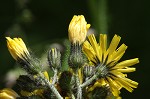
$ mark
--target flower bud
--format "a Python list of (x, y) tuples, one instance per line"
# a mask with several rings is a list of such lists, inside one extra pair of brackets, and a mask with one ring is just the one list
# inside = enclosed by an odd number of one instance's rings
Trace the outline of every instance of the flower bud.
[(31, 58), (31, 56), (28, 50), (29, 49), (27, 49), (25, 44), (21, 38), (15, 38), (11, 39), (10, 37), (6, 37), (7, 41), (7, 46), (9, 51), (12, 56), (22, 67), (24, 69), (29, 73), (32, 74), (37, 74), (37, 73), (39, 69), (39, 65), (37, 65), (37, 61)]
[(94, 73), (95, 67), (96, 66), (84, 66), (83, 71), (85, 72), (83, 72), (86, 77), (88, 77), (92, 76), (95, 72)]
[(55, 48), (53, 48), (49, 51), (48, 56), (48, 60), (50, 67), (53, 67), (54, 69), (58, 68), (56, 69), (60, 69), (61, 65), (61, 55), (59, 50)]
[(75, 14), (71, 21), (69, 25), (68, 31), (69, 35), (68, 33), (69, 39), (71, 42), (71, 43), (75, 44), (74, 43), (80, 42), (78, 43), (81, 44), (85, 41), (88, 29), (90, 28), (90, 24), (87, 24), (87, 23), (83, 15), (78, 15), (77, 17)]
[(27, 49), (25, 44), (21, 38), (15, 38), (11, 39), (10, 37), (6, 37), (7, 41), (7, 46), (10, 53), (15, 60), (16, 60), (20, 59), (25, 60), (29, 57), (30, 57), (30, 55)]

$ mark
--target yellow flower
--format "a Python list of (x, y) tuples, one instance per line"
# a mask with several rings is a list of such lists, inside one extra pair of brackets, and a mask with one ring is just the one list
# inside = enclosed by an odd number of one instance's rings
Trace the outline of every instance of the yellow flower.
[(85, 41), (83, 44), (83, 50), (86, 55), (88, 58), (91, 64), (97, 66), (98, 70), (98, 71), (100, 74), (99, 80), (96, 81), (99, 82), (103, 79), (104, 79), (105, 83), (107, 83), (109, 85), (112, 92), (114, 96), (118, 96), (119, 92), (120, 94), (120, 90), (122, 87), (124, 88), (130, 92), (134, 91), (133, 90), (133, 88), (137, 88), (138, 83), (130, 79), (126, 78), (127, 76), (126, 72), (127, 73), (135, 71), (135, 68), (129, 66), (131, 66), (135, 64), (139, 63), (139, 62), (138, 58), (131, 59), (120, 62), (119, 61), (124, 54), (127, 47), (125, 44), (122, 44), (118, 49), (117, 47), (120, 41), (121, 37), (116, 35), (113, 38), (108, 48), (107, 47), (107, 35), (105, 34), (100, 34), (100, 39), (98, 44), (94, 35), (91, 35), (88, 37), (89, 41)]
[(18, 94), (14, 91), (12, 89), (6, 88), (1, 90), (0, 91), (0, 99), (16, 99), (17, 96), (18, 98)]
[(77, 17), (75, 14), (71, 21), (69, 25), (68, 32), (69, 32), (68, 36), (69, 34), (69, 39), (73, 44), (79, 42), (77, 43), (81, 44), (85, 41), (88, 29), (90, 28), (90, 24), (87, 24), (87, 23), (83, 15), (78, 15)]
[(10, 53), (15, 60), (22, 59), (23, 60), (27, 59), (30, 55), (27, 49), (25, 44), (21, 38), (15, 38), (11, 39), (10, 37), (6, 37), (7, 41), (7, 46)]

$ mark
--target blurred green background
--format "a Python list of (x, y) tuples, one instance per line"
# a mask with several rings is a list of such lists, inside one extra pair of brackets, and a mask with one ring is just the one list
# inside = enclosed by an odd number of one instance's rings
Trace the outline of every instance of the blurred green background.
[(149, 64), (149, 60), (150, 52), (149, 54), (150, 46), (149, 48), (150, 40), (150, 1), (148, 0), (88, 0), (2, 0), (0, 3), (0, 63), (0, 88), (6, 87), (6, 80), (5, 76), (8, 72), (16, 67), (16, 63), (13, 59), (9, 53), (7, 49), (5, 36), (16, 37), (22, 37), (26, 44), (31, 49), (34, 54), (40, 58), (46, 53), (49, 47), (52, 44), (57, 46), (59, 44), (65, 44), (63, 40), (67, 39), (68, 31), (68, 26), (70, 21), (74, 15), (78, 15), (82, 14), (86, 17), (87, 22), (91, 24), (91, 28), (95, 29), (95, 32), (100, 33), (108, 33), (109, 38), (112, 38), (114, 34), (119, 34), (122, 38), (120, 43), (124, 43), (129, 46), (122, 60), (132, 58), (139, 57), (140, 63), (136, 65), (137, 71), (129, 74), (128, 77), (138, 82), (139, 82), (139, 87), (132, 92), (134, 93), (130, 93), (123, 89), (121, 96), (125, 99), (141, 99), (144, 97), (148, 97), (149, 95), (150, 79), (149, 75), (150, 75), (149, 71), (150, 67)]

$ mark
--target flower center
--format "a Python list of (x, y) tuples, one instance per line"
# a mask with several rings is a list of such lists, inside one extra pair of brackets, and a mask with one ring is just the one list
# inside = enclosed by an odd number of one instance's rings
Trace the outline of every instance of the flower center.
[(105, 78), (108, 73), (108, 69), (106, 65), (102, 64), (99, 64), (96, 69), (97, 73), (99, 77)]

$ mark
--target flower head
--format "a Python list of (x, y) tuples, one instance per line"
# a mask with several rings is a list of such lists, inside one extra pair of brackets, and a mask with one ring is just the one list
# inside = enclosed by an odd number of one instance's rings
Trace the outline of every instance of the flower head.
[(0, 90), (0, 99), (15, 99), (19, 96), (18, 95), (16, 92), (11, 89), (7, 88)]
[(77, 17), (75, 14), (71, 21), (69, 25), (68, 32), (69, 32), (68, 36), (69, 34), (69, 39), (73, 44), (79, 42), (77, 43), (81, 44), (85, 41), (88, 29), (90, 28), (90, 24), (87, 24), (87, 23), (83, 15), (78, 15)]
[(21, 38), (15, 38), (11, 39), (10, 37), (6, 37), (7, 41), (7, 46), (10, 53), (15, 60), (22, 59), (23, 60), (28, 59), (26, 58), (30, 56), (30, 55), (27, 49), (25, 44)]
[(101, 82), (101, 80), (104, 80), (106, 84), (108, 84), (109, 85), (112, 92), (114, 96), (118, 96), (119, 92), (120, 94), (120, 90), (122, 87), (124, 88), (130, 92), (134, 91), (133, 90), (133, 88), (137, 88), (138, 83), (130, 79), (126, 78), (127, 76), (126, 72), (127, 73), (135, 71), (135, 68), (129, 66), (131, 66), (135, 64), (139, 63), (139, 62), (138, 58), (131, 59), (120, 62), (119, 61), (124, 54), (127, 47), (125, 44), (122, 44), (118, 49), (117, 47), (121, 38), (120, 36), (115, 35), (112, 40), (108, 48), (107, 47), (107, 35), (105, 34), (100, 34), (100, 39), (98, 44), (94, 35), (91, 35), (88, 37), (89, 41), (85, 41), (83, 44), (83, 50), (86, 55), (88, 58), (91, 64), (95, 65), (97, 69), (97, 72), (99, 72), (99, 79), (95, 82)]
[(20, 64), (22, 68), (26, 70), (28, 73), (32, 74), (36, 74), (37, 72), (38, 70), (39, 72), (40, 67), (38, 65), (39, 62), (32, 58), (31, 57), (31, 56), (27, 49), (25, 44), (21, 38), (15, 38), (11, 39), (10, 37), (6, 37), (7, 41), (7, 46), (10, 53), (15, 60)]

